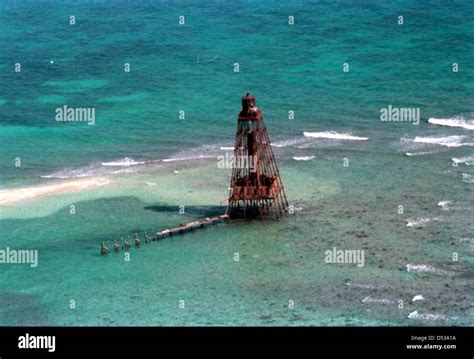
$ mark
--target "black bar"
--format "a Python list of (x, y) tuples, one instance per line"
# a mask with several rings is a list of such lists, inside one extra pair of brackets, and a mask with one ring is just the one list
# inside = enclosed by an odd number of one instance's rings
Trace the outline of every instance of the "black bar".
[[(452, 358), (459, 357), (474, 358), (474, 328), (470, 327), (341, 327), (297, 327), (293, 328), (269, 327), (105, 327), (0, 327), (0, 355), (1, 359), (22, 355), (61, 356), (65, 354), (106, 353), (149, 353), (172, 352), (267, 352), (294, 353), (298, 352), (319, 353), (364, 353), (368, 354), (391, 353), (405, 356)], [(55, 336), (55, 352), (50, 352), (46, 349), (18, 349), (19, 337), (27, 334), (31, 336)], [(407, 349), (407, 345), (428, 345), (456, 345), (456, 349), (450, 348), (435, 349), (431, 348)]]

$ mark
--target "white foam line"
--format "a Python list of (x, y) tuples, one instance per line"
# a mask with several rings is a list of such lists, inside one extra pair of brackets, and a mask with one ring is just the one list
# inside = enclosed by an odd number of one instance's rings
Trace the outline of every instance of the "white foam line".
[(324, 131), (322, 132), (303, 132), (303, 133), (305, 137), (318, 138), (325, 139), (346, 140), (352, 140), (365, 141), (369, 139), (368, 137), (353, 136), (351, 133), (340, 133), (333, 131)]
[(293, 157), (294, 160), (299, 161), (308, 161), (314, 159), (315, 156), (303, 156), (301, 157)]
[(437, 137), (427, 136), (416, 136), (413, 140), (414, 143), (433, 144), (440, 145), (448, 147), (452, 147), (471, 146), (473, 143), (468, 143), (462, 142), (467, 136), (460, 136), (454, 135), (452, 136)]
[(126, 157), (117, 161), (105, 162), (100, 163), (104, 166), (117, 166), (121, 167), (123, 166), (125, 167), (138, 165), (146, 163), (143, 161), (135, 161), (135, 160), (131, 158)]
[(368, 304), (381, 304), (386, 305), (395, 303), (391, 300), (382, 298), (373, 298), (370, 296), (366, 296), (362, 301), (363, 303)]
[(428, 265), (420, 264), (410, 264), (410, 263), (406, 265), (406, 267), (408, 272), (414, 272), (431, 273), (435, 273), (436, 271), (434, 267)]
[(428, 320), (434, 320), (432, 321), (440, 320), (445, 320), (443, 321), (451, 320), (455, 320), (459, 318), (455, 317), (451, 317), (443, 314), (427, 313), (419, 313), (415, 310), (416, 311), (411, 312), (408, 316), (409, 319)]
[(445, 119), (429, 118), (427, 122), (435, 125), (451, 127), (457, 127), (466, 129), (470, 130), (474, 130), (474, 123), (467, 122), (463, 117), (457, 117), (453, 118)]
[(188, 160), (203, 159), (212, 158), (216, 158), (216, 156), (212, 155), (198, 155), (200, 156), (196, 156), (177, 158), (171, 158), (161, 160), (164, 162), (186, 161)]
[(440, 201), (437, 205), (443, 210), (449, 210), (449, 205), (453, 203), (452, 202), (447, 200), (445, 201)]
[(472, 156), (468, 156), (457, 158), (452, 158), (452, 161), (457, 164), (463, 163), (467, 165), (471, 165), (474, 164), (474, 155), (470, 155)]
[(406, 220), (407, 224), (405, 225), (408, 227), (418, 227), (425, 226), (429, 221), (430, 223), (430, 218), (410, 218)]
[(359, 288), (370, 289), (375, 289), (375, 286), (371, 284), (357, 284), (347, 283), (348, 286)]
[(406, 267), (407, 271), (413, 273), (426, 273), (430, 274), (447, 275), (452, 275), (453, 273), (448, 271), (436, 269), (435, 267), (429, 265), (421, 264), (414, 264), (410, 263), (406, 265)]
[(409, 157), (416, 156), (421, 156), (446, 152), (446, 150), (439, 150), (435, 151), (431, 151), (413, 152), (406, 152), (405, 155)]

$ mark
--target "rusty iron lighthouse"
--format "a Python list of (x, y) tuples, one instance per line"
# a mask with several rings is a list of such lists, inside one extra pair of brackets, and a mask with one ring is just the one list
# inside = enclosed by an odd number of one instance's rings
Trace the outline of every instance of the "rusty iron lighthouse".
[(238, 116), (238, 121), (230, 187), (230, 192), (226, 214), (231, 218), (241, 218), (245, 219), (269, 217), (280, 218), (288, 209), (288, 204), (271, 145), (263, 119), (262, 111), (256, 107), (255, 97), (247, 93), (242, 99), (242, 109)]

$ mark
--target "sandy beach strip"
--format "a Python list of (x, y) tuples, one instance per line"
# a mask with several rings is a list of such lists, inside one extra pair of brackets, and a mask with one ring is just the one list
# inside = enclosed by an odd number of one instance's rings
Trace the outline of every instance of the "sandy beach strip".
[(80, 191), (106, 185), (111, 183), (111, 180), (104, 178), (90, 178), (88, 179), (82, 179), (48, 185), (27, 188), (23, 188), (4, 190), (0, 191), (0, 205), (4, 205), (46, 195), (50, 195), (59, 193)]

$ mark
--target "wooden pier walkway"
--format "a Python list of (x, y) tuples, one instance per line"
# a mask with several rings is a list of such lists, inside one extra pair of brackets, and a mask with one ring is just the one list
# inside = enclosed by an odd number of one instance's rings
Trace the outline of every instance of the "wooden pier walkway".
[(223, 221), (228, 222), (230, 217), (226, 214), (222, 214), (217, 216), (209, 217), (196, 221), (189, 222), (184, 224), (180, 224), (179, 226), (168, 228), (155, 233), (156, 239), (160, 239), (168, 236), (172, 236), (176, 234), (182, 234), (189, 231), (193, 231), (193, 230), (206, 227), (206, 226), (216, 224)]
[[(189, 231), (206, 227), (207, 226), (229, 221), (229, 215), (225, 214), (209, 217), (196, 221), (189, 222), (178, 226), (169, 228), (157, 232), (151, 231), (155, 238), (150, 238), (147, 231), (145, 232), (144, 243), (149, 243), (169, 236), (173, 236), (176, 234), (183, 234)], [(127, 252), (132, 246), (129, 234), (127, 242), (122, 239), (121, 248)], [(108, 245), (102, 240), (100, 249), (102, 255), (107, 255), (109, 251)], [(134, 245), (136, 248), (140, 247), (140, 241), (138, 232), (135, 232)], [(115, 254), (120, 251), (120, 244), (116, 239), (113, 246)]]

